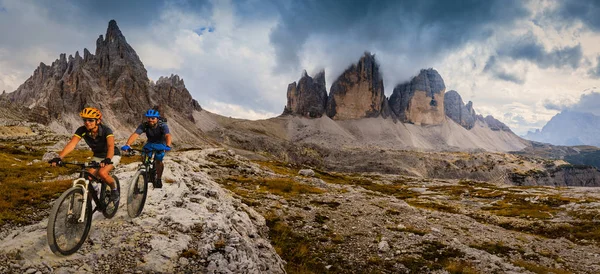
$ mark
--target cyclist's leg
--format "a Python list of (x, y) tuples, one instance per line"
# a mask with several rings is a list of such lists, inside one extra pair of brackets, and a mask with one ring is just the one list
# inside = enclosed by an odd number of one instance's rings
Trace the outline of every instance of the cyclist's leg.
[(100, 168), (98, 172), (98, 176), (112, 188), (110, 189), (116, 189), (116, 185), (113, 178), (112, 178), (109, 173), (114, 167), (114, 165), (110, 164), (112, 165), (105, 165), (105, 166)]
[[(94, 168), (90, 168), (89, 167), (88, 172), (97, 177), (99, 176), (98, 171), (98, 169)], [(103, 158), (96, 157), (92, 157), (91, 161), (94, 162), (100, 163), (103, 159)], [(87, 178), (90, 180), (91, 180), (91, 178)]]
[(162, 175), (164, 168), (163, 160), (165, 153), (164, 151), (159, 151), (161, 152), (156, 152), (155, 155), (154, 160), (155, 158), (156, 174), (156, 178), (157, 180), (161, 180), (162, 179)]

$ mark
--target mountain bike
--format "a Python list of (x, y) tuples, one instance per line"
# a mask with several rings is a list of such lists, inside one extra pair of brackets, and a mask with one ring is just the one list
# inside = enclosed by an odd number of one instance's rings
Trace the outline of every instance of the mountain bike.
[(146, 150), (128, 149), (129, 155), (133, 155), (136, 151), (141, 153), (142, 161), (138, 168), (138, 170), (134, 175), (128, 189), (127, 204), (128, 215), (132, 218), (138, 217), (142, 212), (147, 196), (149, 182), (150, 183), (154, 184), (156, 179), (156, 170), (155, 166), (154, 153), (160, 150)]
[[(61, 166), (70, 165), (81, 167), (79, 178), (75, 179), (71, 188), (65, 191), (55, 202), (49, 217), (47, 228), (47, 238), (51, 251), (58, 255), (69, 255), (75, 253), (83, 244), (87, 238), (91, 227), (92, 215), (97, 211), (101, 211), (105, 218), (111, 218), (115, 216), (119, 206), (119, 202), (112, 201), (110, 197), (110, 187), (101, 179), (87, 171), (88, 168), (100, 169), (100, 164), (96, 162), (84, 163), (71, 162), (73, 163), (63, 162)], [(120, 184), (118, 178), (113, 175), (112, 177), (120, 190)], [(92, 200), (94, 201), (96, 207), (92, 208)]]

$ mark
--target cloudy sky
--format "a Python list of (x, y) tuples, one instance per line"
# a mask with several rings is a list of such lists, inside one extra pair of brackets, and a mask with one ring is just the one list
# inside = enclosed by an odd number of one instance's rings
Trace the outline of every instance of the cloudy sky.
[(600, 113), (600, 0), (557, 1), (465, 0), (460, 1), (430, 0), (386, 1), (325, 0), (221, 1), (163, 0), (128, 1), (56, 0), (50, 1), (0, 0), (0, 90), (13, 91), (29, 77), (41, 61), (49, 65), (62, 53), (73, 54), (86, 48), (94, 53), (96, 38), (106, 32), (109, 20), (114, 19), (145, 65), (151, 79), (179, 73), (194, 98), (207, 110), (227, 116), (251, 119), (267, 118), (280, 114), (286, 102), (286, 85), (299, 79), (304, 69), (311, 76), (324, 68), (328, 86), (366, 51), (374, 53), (383, 73), (386, 96), (390, 96), (394, 86), (408, 80), (424, 68), (434, 68), (441, 74), (448, 90), (457, 90), (465, 102), (473, 101), (476, 112), (486, 115), (490, 114), (507, 124), (518, 134), (525, 134), (528, 130), (542, 127), (553, 115), (568, 108)]

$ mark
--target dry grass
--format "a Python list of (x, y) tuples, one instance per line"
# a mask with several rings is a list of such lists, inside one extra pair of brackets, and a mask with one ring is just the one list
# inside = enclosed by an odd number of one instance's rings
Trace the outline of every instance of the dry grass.
[(238, 194), (247, 198), (256, 198), (250, 196), (249, 190), (264, 194), (269, 193), (285, 197), (289, 197), (301, 194), (318, 194), (326, 192), (319, 188), (297, 182), (289, 178), (272, 177), (266, 178), (252, 178), (240, 176), (230, 176), (225, 179), (220, 181), (226, 188)]
[(314, 244), (313, 240), (310, 239), (297, 233), (284, 222), (273, 212), (269, 212), (264, 216), (268, 227), (270, 228), (269, 235), (277, 253), (287, 262), (286, 267), (287, 272), (292, 273), (322, 273), (326, 272), (325, 266), (321, 263), (317, 261), (315, 256), (312, 256), (311, 248)]
[[(50, 201), (56, 198), (71, 185), (71, 180), (54, 180), (60, 175), (67, 175), (78, 171), (72, 168), (61, 167), (51, 168), (47, 162), (40, 161), (45, 151), (43, 151), (11, 144), (11, 145), (4, 144), (0, 146), (0, 162), (2, 162), (4, 167), (0, 170), (0, 226), (7, 223), (20, 224), (29, 224), (44, 217), (33, 214), (41, 209), (48, 209), (50, 206)], [(69, 161), (73, 160), (84, 161), (92, 155), (90, 151), (80, 151), (76, 150), (70, 154), (66, 160)], [(34, 159), (39, 161), (34, 163)]]
[(552, 219), (558, 212), (564, 210), (558, 207), (574, 201), (576, 201), (576, 199), (562, 197), (557, 195), (549, 196), (523, 195), (506, 193), (501, 200), (496, 202), (494, 205), (482, 208), (491, 212), (496, 215), (510, 217), (514, 217), (538, 219)]
[(516, 260), (512, 262), (517, 266), (522, 267), (529, 271), (536, 273), (543, 274), (547, 273), (564, 274), (573, 273), (567, 270), (544, 266), (527, 261), (523, 260)]

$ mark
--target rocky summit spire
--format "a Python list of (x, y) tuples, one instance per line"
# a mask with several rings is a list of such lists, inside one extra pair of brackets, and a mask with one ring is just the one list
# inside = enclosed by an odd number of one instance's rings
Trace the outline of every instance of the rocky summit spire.
[(382, 114), (382, 110), (386, 109), (385, 104), (387, 102), (384, 93), (383, 81), (374, 55), (366, 51), (357, 64), (352, 65), (335, 81), (331, 87), (326, 109), (327, 115), (333, 119), (356, 119), (368, 117), (376, 117)]
[[(105, 36), (100, 35), (96, 42), (97, 47), (94, 55), (84, 48), (83, 57), (77, 52), (74, 56), (63, 54), (49, 66), (42, 63), (34, 72), (32, 76), (14, 92), (6, 95), (7, 101), (18, 102), (29, 109), (42, 108), (46, 110), (42, 112), (47, 117), (41, 122), (52, 120), (61, 121), (60, 117), (75, 117), (83, 107), (92, 106), (100, 108), (104, 114), (104, 120), (113, 127), (134, 125), (139, 122), (140, 115), (152, 106), (160, 104), (174, 113), (191, 113), (195, 110), (201, 110), (200, 105), (191, 97), (182, 80), (177, 76), (173, 76), (160, 81), (156, 87), (151, 85), (143, 64), (135, 51), (129, 44), (115, 21), (111, 20), (108, 25)], [(73, 125), (65, 122), (66, 129), (71, 130)], [(194, 120), (189, 114), (185, 119)]]
[(284, 114), (300, 115), (301, 116), (313, 118), (321, 117), (325, 113), (325, 109), (327, 101), (327, 94), (325, 80), (325, 72), (323, 71), (316, 74), (314, 78), (311, 77), (304, 71), (301, 78), (298, 83), (294, 82), (288, 85), (287, 97), (288, 99), (287, 104), (284, 110)]
[(467, 129), (473, 128), (476, 118), (476, 114), (472, 107), (472, 103), (470, 100), (466, 106), (465, 106), (459, 93), (454, 90), (450, 90), (444, 94), (444, 106), (445, 114), (454, 121), (462, 126)]
[(423, 69), (417, 76), (412, 78), (411, 81), (400, 84), (395, 87), (392, 94), (389, 99), (389, 104), (392, 110), (402, 122), (415, 123), (413, 124), (436, 125), (440, 124), (445, 120), (444, 105), (444, 93), (446, 88), (443, 80), (436, 70), (432, 69)]

